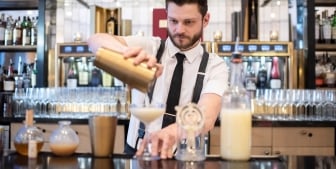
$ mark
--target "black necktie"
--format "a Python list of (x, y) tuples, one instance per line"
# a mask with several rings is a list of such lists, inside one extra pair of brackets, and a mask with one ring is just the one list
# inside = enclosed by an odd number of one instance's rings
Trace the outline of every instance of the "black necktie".
[[(171, 82), (168, 95), (166, 106), (166, 113), (173, 114), (175, 115), (176, 113), (175, 106), (178, 105), (180, 96), (181, 87), (183, 71), (183, 63), (185, 56), (184, 54), (178, 53), (176, 54), (175, 54), (177, 61)], [(164, 127), (169, 124), (175, 122), (175, 118), (165, 117), (163, 123), (163, 127)]]

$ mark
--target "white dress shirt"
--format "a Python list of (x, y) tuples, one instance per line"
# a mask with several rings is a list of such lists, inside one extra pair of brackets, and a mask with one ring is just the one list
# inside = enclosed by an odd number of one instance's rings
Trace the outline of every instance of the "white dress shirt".
[[(184, 105), (192, 101), (193, 92), (199, 67), (202, 59), (204, 48), (199, 44), (191, 50), (181, 52), (180, 50), (173, 45), (172, 41), (168, 38), (165, 43), (165, 48), (161, 58), (161, 63), (163, 66), (163, 74), (157, 78), (153, 93), (152, 102), (159, 101), (165, 103), (168, 95), (170, 84), (177, 61), (174, 55), (178, 52), (185, 54), (186, 58), (184, 62), (183, 75), (179, 105)], [(224, 60), (214, 53), (209, 53), (209, 58), (205, 73), (205, 77), (203, 83), (203, 88), (201, 94), (206, 93), (213, 93), (222, 96), (222, 95), (228, 84), (228, 68)], [(125, 38), (126, 42), (128, 46), (141, 46), (146, 52), (155, 56), (161, 43), (161, 38), (151, 37), (130, 36)], [(127, 137), (127, 143), (133, 148), (138, 137), (139, 120), (132, 116), (131, 115)], [(131, 101), (134, 103), (143, 103), (147, 94), (141, 92), (135, 89), (132, 89), (132, 96)], [(148, 128), (151, 132), (160, 129), (162, 125), (162, 118), (159, 118), (152, 123)]]

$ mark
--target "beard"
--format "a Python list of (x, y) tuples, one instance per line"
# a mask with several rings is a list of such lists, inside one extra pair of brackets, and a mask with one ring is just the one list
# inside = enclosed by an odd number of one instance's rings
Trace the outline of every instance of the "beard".
[(172, 34), (168, 29), (168, 35), (169, 37), (172, 41), (174, 45), (182, 51), (184, 51), (193, 48), (197, 43), (200, 39), (202, 35), (203, 29), (200, 30), (200, 31), (196, 33), (192, 36), (188, 36), (184, 34)]

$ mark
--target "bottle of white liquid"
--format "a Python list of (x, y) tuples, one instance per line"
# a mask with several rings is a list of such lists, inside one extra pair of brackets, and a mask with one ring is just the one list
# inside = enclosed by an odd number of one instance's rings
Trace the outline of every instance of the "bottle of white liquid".
[(221, 150), (220, 154), (223, 159), (230, 160), (247, 160), (250, 158), (251, 150), (251, 143), (252, 121), (251, 107), (250, 103), (250, 99), (243, 85), (242, 74), (243, 67), (241, 54), (238, 51), (238, 41), (237, 39), (236, 49), (231, 58), (230, 73), (230, 85), (228, 89), (224, 92), (223, 96), (223, 100), (221, 114), (220, 148)]

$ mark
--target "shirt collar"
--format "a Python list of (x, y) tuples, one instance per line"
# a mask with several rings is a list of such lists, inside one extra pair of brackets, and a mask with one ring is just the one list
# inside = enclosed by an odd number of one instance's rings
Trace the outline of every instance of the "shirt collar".
[(170, 38), (167, 39), (168, 54), (171, 55), (168, 57), (175, 57), (174, 55), (179, 52), (185, 54), (187, 61), (191, 63), (196, 60), (197, 57), (202, 57), (204, 51), (202, 46), (200, 42), (193, 48), (187, 51), (185, 51), (181, 52), (172, 42)]

